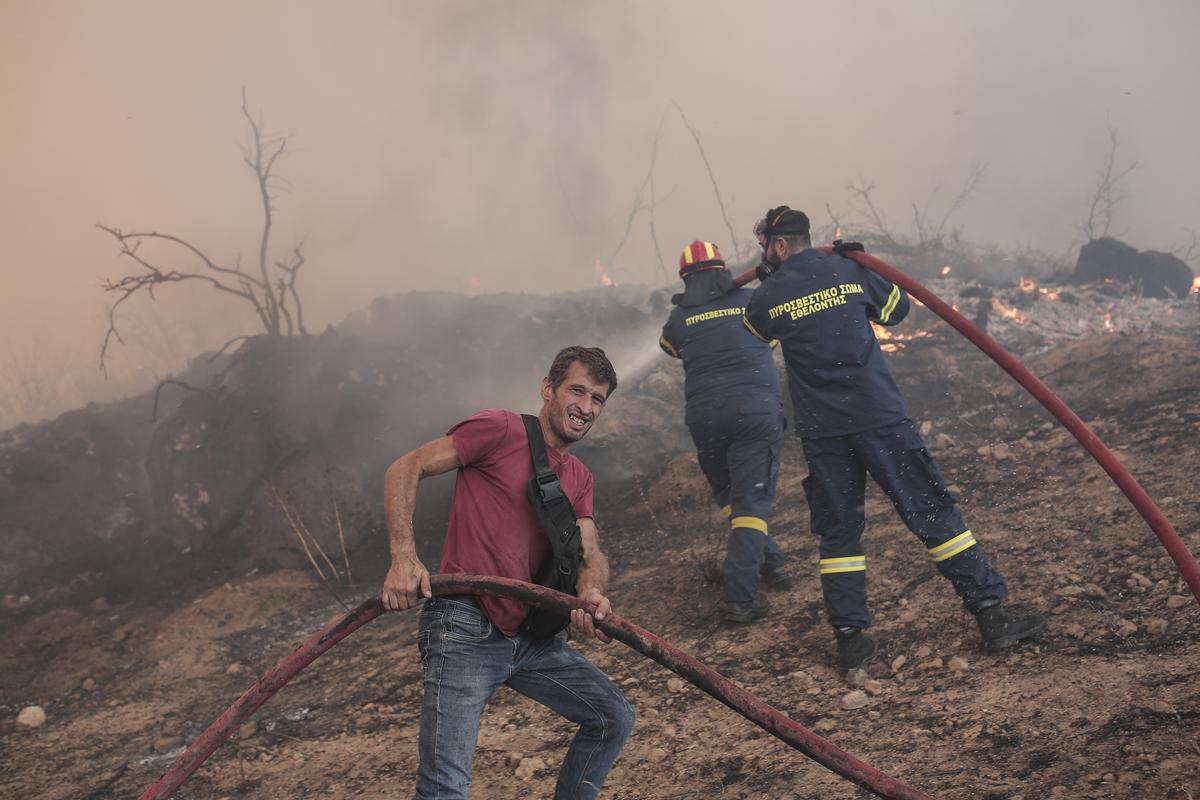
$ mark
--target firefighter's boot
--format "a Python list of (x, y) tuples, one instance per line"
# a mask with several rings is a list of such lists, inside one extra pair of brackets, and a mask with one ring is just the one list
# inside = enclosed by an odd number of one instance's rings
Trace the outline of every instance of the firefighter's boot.
[(746, 624), (751, 623), (767, 615), (772, 607), (765, 595), (758, 593), (752, 601), (746, 602), (725, 601), (722, 606), (722, 618), (724, 622), (734, 624)]
[(864, 633), (858, 628), (850, 627), (846, 628), (835, 628), (839, 666), (844, 669), (851, 669), (863, 667), (874, 659), (877, 653), (878, 645), (874, 638)]
[(976, 611), (975, 616), (979, 626), (985, 649), (991, 653), (999, 652), (1014, 646), (1024, 640), (1037, 638), (1046, 628), (1045, 618), (1036, 614), (1021, 615), (996, 604)]
[(796, 583), (796, 579), (784, 565), (772, 571), (762, 573), (761, 578), (761, 583), (768, 589), (779, 591), (784, 591), (792, 589)]

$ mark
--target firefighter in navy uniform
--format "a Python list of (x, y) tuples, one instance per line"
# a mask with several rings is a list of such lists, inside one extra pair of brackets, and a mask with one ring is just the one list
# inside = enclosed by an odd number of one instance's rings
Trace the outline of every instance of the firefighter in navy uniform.
[(784, 206), (770, 210), (755, 230), (765, 255), (758, 272), (762, 281), (747, 305), (744, 323), (762, 341), (778, 340), (783, 349), (797, 432), (801, 438), (809, 472), (803, 484), (810, 509), (812, 531), (820, 537), (820, 578), (829, 622), (835, 629), (839, 664), (845, 668), (859, 667), (874, 658), (878, 644), (862, 631), (872, 622), (867, 608), (865, 552), (863, 548), (865, 478), (869, 474), (884, 491), (909, 529), (922, 541), (937, 569), (951, 584), (978, 622), (985, 647), (994, 653), (1040, 634), (1046, 625), (1040, 616), (1021, 616), (1000, 605), (1008, 592), (1004, 579), (990, 566), (981, 546), (965, 523), (937, 467), (912, 421), (869, 323), (891, 326), (901, 322), (910, 309), (908, 297), (899, 287), (838, 253), (861, 245), (839, 245), (833, 255), (812, 248), (807, 215)]
[(733, 286), (733, 279), (715, 244), (697, 240), (688, 245), (681, 255), (679, 272), (686, 290), (671, 299), (676, 306), (662, 330), (660, 345), (668, 355), (682, 360), (685, 372), (686, 422), (697, 449), (699, 463), (711, 487), (715, 501), (729, 519), (731, 527), (723, 569), (722, 618), (729, 623), (750, 623), (768, 613), (771, 604), (759, 590), (760, 581), (770, 588), (787, 588), (791, 582), (785, 568), (785, 556), (769, 534), (767, 521), (773, 500), (785, 422), (772, 347), (748, 333), (741, 321), (752, 290)]

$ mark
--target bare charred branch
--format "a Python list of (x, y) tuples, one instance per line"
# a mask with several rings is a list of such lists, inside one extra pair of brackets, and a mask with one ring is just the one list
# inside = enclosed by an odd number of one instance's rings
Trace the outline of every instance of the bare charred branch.
[(205, 395), (211, 397), (211, 392), (201, 387), (196, 387), (181, 381), (169, 378), (160, 381), (154, 392), (151, 421), (153, 423), (157, 421), (157, 413), (161, 391), (165, 385), (170, 385), (177, 386), (191, 392)]
[(735, 254), (741, 255), (742, 250), (736, 232), (727, 212), (719, 187), (718, 183), (702, 143), (699, 131), (692, 125), (679, 105), (674, 104), (683, 122), (693, 139), (708, 173), (724, 221), (727, 226)]
[(224, 354), (227, 349), (236, 343), (247, 340), (252, 337), (250, 335), (240, 335), (231, 339), (225, 343), (211, 356), (207, 359), (207, 363), (211, 363)]
[[(305, 336), (309, 335), (303, 324), (302, 304), (295, 286), (298, 271), (306, 262), (299, 245), (293, 249), (291, 264), (277, 261), (275, 266), (286, 274), (286, 281), (281, 281), (279, 296), (282, 307), (286, 302), (289, 296), (292, 300), (295, 309), (296, 327), (296, 332)], [(291, 333), (290, 318), (289, 316), (289, 334)]]
[(964, 185), (947, 210), (933, 232), (933, 238), (940, 239), (944, 234), (945, 228), (951, 217), (965, 204), (978, 188), (982, 181), (985, 173), (985, 164), (976, 161), (972, 166)]
[(884, 215), (876, 206), (871, 196), (871, 192), (877, 188), (872, 184), (868, 184), (860, 177), (859, 184), (848, 184), (845, 189), (861, 204), (859, 213), (866, 216), (871, 226), (868, 231), (890, 247), (899, 247), (899, 243), (891, 231)]
[(1113, 126), (1110, 121), (1105, 121), (1109, 140), (1109, 146), (1098, 171), (1096, 184), (1089, 202), (1088, 214), (1081, 229), (1089, 242), (1110, 235), (1115, 208), (1126, 198), (1120, 187), (1120, 183), (1131, 173), (1143, 167), (1140, 162), (1134, 161), (1122, 168), (1117, 168), (1117, 153), (1119, 145), (1119, 129)]
[[(244, 160), (254, 173), (258, 184), (264, 215), (263, 230), (260, 238), (259, 263), (261, 278), (264, 285), (270, 285), (267, 269), (267, 254), (273, 221), (269, 183), (274, 165), (286, 147), (286, 137), (264, 141), (261, 128), (248, 109), (244, 86), (241, 110), (249, 125), (253, 134), (250, 154)], [(280, 322), (279, 299), (269, 290), (266, 295), (267, 312), (270, 324), (267, 332), (273, 335), (280, 334)]]
[[(254, 173), (264, 214), (258, 250), (258, 276), (244, 272), (240, 254), (232, 267), (219, 264), (201, 248), (179, 236), (153, 231), (124, 232), (118, 228), (97, 224), (99, 228), (115, 238), (120, 244), (120, 254), (138, 265), (139, 270), (114, 280), (106, 280), (101, 288), (118, 296), (109, 309), (109, 323), (100, 352), (100, 369), (104, 373), (108, 350), (113, 341), (124, 343), (117, 326), (116, 315), (120, 305), (142, 290), (153, 299), (156, 288), (165, 284), (199, 281), (218, 291), (238, 297), (252, 307), (264, 332), (271, 336), (308, 334), (304, 326), (301, 301), (296, 286), (298, 272), (305, 262), (300, 246), (295, 247), (287, 260), (275, 262), (276, 273), (269, 272), (267, 256), (273, 227), (272, 187), (279, 185), (280, 179), (273, 174), (274, 167), (285, 151), (287, 137), (265, 138), (261, 125), (249, 111), (243, 86), (241, 110), (252, 135), (243, 160)], [(157, 241), (181, 250), (198, 260), (199, 265), (192, 269), (168, 269), (141, 252), (141, 244)], [(229, 341), (226, 346), (247, 337), (240, 336)]]

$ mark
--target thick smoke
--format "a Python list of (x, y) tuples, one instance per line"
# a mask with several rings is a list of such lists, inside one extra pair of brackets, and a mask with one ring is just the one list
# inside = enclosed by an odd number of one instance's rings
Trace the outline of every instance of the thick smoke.
[[(1119, 163), (1142, 165), (1125, 179), (1112, 230), (1138, 248), (1165, 249), (1191, 242), (1200, 206), (1194, 187), (1200, 161), (1194, 139), (1197, 6), (1185, 0), (1158, 3), (1153, 13), (1119, 2), (963, 4), (949, 2), (826, 4), (662, 2), (480, 4), (472, 2), (355, 4), (352, 8), (277, 2), (170, 5), (145, 1), (103, 6), (8, 2), (0, 13), (0, 97), (8, 113), (0, 135), (0, 215), (7, 244), (0, 312), (5, 364), (26, 364), (35, 350), (76, 388), (53, 387), (76, 403), (150, 385), (199, 350), (253, 330), (253, 321), (194, 287), (166, 287), (156, 308), (145, 299), (128, 304), (128, 345), (116, 348), (109, 382), (96, 379), (95, 357), (105, 325), (101, 280), (131, 269), (94, 223), (178, 233), (226, 264), (255, 254), (261, 216), (252, 177), (239, 160), (247, 137), (239, 106), (242, 88), (270, 134), (292, 135), (276, 184), (276, 252), (303, 241), (308, 261), (301, 279), (311, 328), (319, 329), (381, 296), (416, 289), (553, 292), (587, 287), (603, 274), (622, 283), (662, 284), (681, 245), (699, 236), (733, 249), (707, 170), (676, 109), (682, 109), (699, 133), (736, 234), (744, 239), (763, 208), (783, 202), (807, 209), (822, 230), (854, 206), (846, 185), (867, 186), (892, 230), (910, 236), (915, 213), (939, 220), (978, 164), (984, 180), (947, 223), (971, 241), (1065, 257), (1075, 249), (1111, 127), (1120, 133)], [(168, 354), (154, 339), (153, 309), (176, 343)], [(24, 403), (27, 417), (63, 410), (49, 403)], [(652, 188), (646, 181), (657, 136)]]

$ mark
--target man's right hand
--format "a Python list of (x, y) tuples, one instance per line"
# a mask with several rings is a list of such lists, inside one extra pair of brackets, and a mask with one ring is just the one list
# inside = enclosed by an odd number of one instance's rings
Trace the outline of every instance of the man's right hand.
[(380, 595), (381, 604), (388, 610), (402, 610), (415, 607), (422, 597), (432, 597), (429, 573), (417, 556), (415, 554), (393, 558)]

